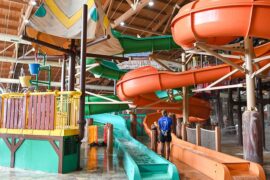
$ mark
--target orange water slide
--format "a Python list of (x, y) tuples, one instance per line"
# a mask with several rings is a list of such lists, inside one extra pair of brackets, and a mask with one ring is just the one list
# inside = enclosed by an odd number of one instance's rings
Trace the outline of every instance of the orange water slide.
[(171, 26), (173, 37), (176, 43), (184, 48), (192, 48), (194, 43), (197, 41), (205, 42), (209, 44), (220, 45), (226, 44), (238, 37), (256, 37), (270, 39), (270, 26), (268, 17), (270, 17), (270, 0), (198, 0), (190, 3), (181, 8), (177, 16), (173, 20)]
[[(117, 93), (119, 98), (124, 101), (129, 100), (133, 101), (133, 103), (139, 107), (144, 107), (153, 104), (150, 108), (155, 109), (167, 109), (181, 114), (181, 103), (158, 102), (159, 100), (154, 93), (155, 91), (162, 90), (170, 89), (199, 84), (212, 82), (218, 79), (231, 72), (233, 69), (230, 65), (224, 64), (218, 66), (202, 68), (201, 69), (191, 70), (184, 72), (177, 72), (159, 71), (155, 68), (150, 66), (146, 66), (129, 72), (125, 74), (117, 84)], [(197, 117), (197, 121), (201, 121), (208, 118), (210, 114), (211, 109), (209, 103), (199, 99), (195, 98), (190, 98), (190, 116)], [(270, 51), (270, 42), (254, 49), (256, 57), (268, 54)], [(269, 63), (268, 59), (258, 63), (254, 65), (254, 69), (260, 68)], [(240, 71), (231, 76), (230, 79), (244, 77), (244, 73)], [(243, 64), (243, 60), (234, 60), (234, 62), (240, 65)]]

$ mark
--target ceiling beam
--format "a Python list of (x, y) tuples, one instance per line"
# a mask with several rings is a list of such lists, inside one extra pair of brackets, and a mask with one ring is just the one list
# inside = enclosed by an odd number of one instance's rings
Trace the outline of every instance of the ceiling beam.
[(135, 10), (132, 8), (130, 8), (127, 12), (123, 14), (118, 18), (116, 19), (112, 25), (112, 28), (115, 28), (120, 25), (120, 23), (125, 21), (137, 13), (141, 10), (147, 5), (148, 5), (148, 4), (150, 0), (142, 0), (141, 2), (140, 0), (140, 4), (139, 2)]
[(29, 3), (24, 0), (5, 0), (8, 1), (15, 3), (26, 5)]

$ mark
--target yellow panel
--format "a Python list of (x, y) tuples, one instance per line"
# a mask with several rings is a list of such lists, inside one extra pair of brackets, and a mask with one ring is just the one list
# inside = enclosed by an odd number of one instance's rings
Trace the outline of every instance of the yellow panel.
[(19, 129), (10, 129), (0, 128), (0, 133), (3, 134), (16, 134), (31, 135), (48, 136), (66, 136), (77, 135), (79, 134), (79, 130), (77, 129), (73, 129), (59, 130), (61, 129), (55, 130), (31, 130), (23, 129), (25, 130)]
[[(70, 28), (72, 26), (81, 18), (82, 12), (82, 8), (75, 13), (72, 17), (68, 18), (63, 12), (56, 4), (54, 1), (55, 0), (45, 0), (46, 3), (49, 8), (57, 18), (66, 28)], [(88, 0), (87, 3), (89, 9), (93, 6), (94, 2), (94, 0)]]

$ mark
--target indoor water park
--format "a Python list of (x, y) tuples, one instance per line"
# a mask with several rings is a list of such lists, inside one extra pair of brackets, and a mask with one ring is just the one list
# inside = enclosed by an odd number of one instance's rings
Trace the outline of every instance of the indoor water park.
[(185, 180), (270, 180), (270, 0), (0, 0), (0, 180), (31, 180), (35, 179), (50, 180)]

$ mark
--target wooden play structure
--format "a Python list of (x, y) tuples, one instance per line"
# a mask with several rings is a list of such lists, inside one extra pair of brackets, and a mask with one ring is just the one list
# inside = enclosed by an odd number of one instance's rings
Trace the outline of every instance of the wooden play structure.
[(4, 156), (1, 156), (0, 163), (1, 166), (14, 167), (26, 169), (37, 170), (48, 172), (65, 173), (76, 170), (79, 165), (73, 162), (79, 162), (79, 145), (78, 136), (79, 132), (77, 122), (78, 118), (79, 98), (81, 93), (73, 91), (74, 92), (62, 92), (54, 91), (56, 92), (24, 93), (26, 94), (14, 93), (4, 94), (0, 95), (0, 153)]

